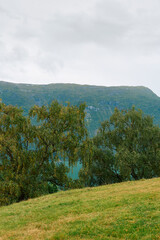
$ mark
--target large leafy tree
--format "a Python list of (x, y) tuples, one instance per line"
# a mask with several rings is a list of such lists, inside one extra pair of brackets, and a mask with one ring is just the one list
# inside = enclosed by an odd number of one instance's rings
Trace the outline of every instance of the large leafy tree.
[(25, 198), (25, 195), (29, 194), (27, 191), (28, 186), (31, 190), (29, 182), (34, 182), (35, 178), (33, 173), (36, 159), (34, 151), (32, 149), (28, 149), (31, 143), (32, 145), (34, 136), (31, 127), (30, 120), (26, 118), (22, 115), (22, 110), (12, 106), (7, 106), (0, 102), (0, 194), (0, 204), (7, 203), (5, 204)]
[[(152, 117), (146, 115), (140, 110), (136, 110), (134, 106), (133, 108), (127, 111), (121, 111), (116, 108), (113, 114), (108, 121), (104, 121), (98, 131), (96, 137), (93, 138), (94, 144), (94, 150), (92, 167), (89, 170), (86, 175), (90, 185), (95, 184), (99, 185), (113, 182), (117, 182), (127, 180), (139, 179), (144, 178), (150, 178), (160, 176), (160, 130), (159, 126), (154, 126)], [(84, 180), (84, 172), (82, 169), (81, 174)]]
[(63, 185), (66, 183), (62, 179), (62, 177), (57, 178), (58, 174), (59, 174), (57, 170), (60, 166), (61, 169), (66, 167), (64, 165), (65, 161), (72, 167), (80, 160), (84, 165), (86, 163), (84, 151), (85, 151), (84, 147), (88, 139), (87, 134), (87, 130), (85, 126), (85, 104), (81, 104), (79, 107), (75, 106), (70, 106), (70, 103), (66, 106), (61, 105), (57, 101), (53, 101), (49, 106), (44, 106), (40, 107), (36, 106), (33, 107), (30, 112), (30, 116), (36, 118), (37, 122), (36, 126), (36, 130), (35, 147), (39, 154), (38, 159), (41, 164), (46, 166), (46, 172), (43, 176), (47, 175), (48, 180), (59, 185)]
[[(85, 117), (85, 105), (81, 103), (80, 107), (67, 105), (66, 107), (61, 105), (56, 101), (47, 106), (43, 106), (41, 107), (35, 106), (31, 109), (29, 117), (24, 117), (22, 109), (10, 105), (6, 106), (4, 103), (0, 103), (0, 204), (8, 204), (15, 201), (18, 201), (50, 192), (53, 192), (53, 187), (58, 185), (64, 187), (67, 185), (69, 180), (67, 174), (68, 169), (64, 163), (65, 160), (68, 161), (70, 166), (72, 166), (81, 159), (83, 164), (86, 161), (80, 157), (85, 155), (83, 147), (87, 139), (87, 132), (84, 119)], [(32, 125), (32, 118), (35, 118), (33, 122), (37, 121), (37, 124)]]
[(116, 165), (120, 173), (124, 178), (129, 179), (134, 179), (149, 178), (153, 177), (160, 176), (160, 127), (153, 125), (153, 118), (149, 116), (143, 114), (142, 110), (136, 110), (133, 106), (131, 110), (125, 111), (119, 111), (117, 108), (107, 124), (107, 135), (109, 140), (109, 144), (115, 151)]

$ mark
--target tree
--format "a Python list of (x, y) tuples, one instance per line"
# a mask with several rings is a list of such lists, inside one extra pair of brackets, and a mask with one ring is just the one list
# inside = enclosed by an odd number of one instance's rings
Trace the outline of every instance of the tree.
[[(1, 164), (0, 171), (0, 204), (8, 204), (12, 202), (17, 200), (24, 199), (27, 192), (27, 188), (30, 187), (30, 182), (34, 181), (33, 175), (32, 173), (34, 169), (36, 158), (35, 160), (35, 155), (33, 150), (28, 148), (33, 142), (33, 138), (31, 133), (32, 131), (31, 127), (30, 120), (22, 115), (22, 109), (18, 109), (17, 107), (9, 106), (4, 105), (6, 104), (0, 103), (0, 166)], [(33, 188), (29, 191), (34, 190)]]
[(160, 176), (160, 127), (153, 125), (153, 118), (144, 114), (141, 110), (137, 110), (133, 106), (131, 110), (125, 111), (120, 112), (117, 108), (110, 119), (107, 136), (108, 135), (110, 146), (114, 146), (116, 161), (116, 166), (122, 176), (126, 179), (133, 179), (137, 180), (143, 178), (148, 178)]
[[(0, 102), (0, 191), (1, 195), (0, 200), (0, 204), (8, 204), (12, 202), (30, 198), (51, 192), (53, 192), (57, 185), (64, 188), (65, 184), (69, 185), (67, 176), (68, 168), (65, 166), (64, 161), (68, 161), (70, 166), (72, 166), (81, 159), (83, 142), (85, 142), (87, 138), (87, 131), (85, 127), (85, 104), (81, 104), (80, 107), (67, 105), (66, 107), (55, 101), (48, 106), (43, 106), (41, 107), (35, 106), (31, 109), (29, 117), (23, 117), (23, 110), (13, 106), (7, 106)], [(33, 125), (31, 122), (35, 118), (38, 123)]]
[[(104, 121), (98, 131), (96, 136), (93, 138), (94, 146), (94, 152), (93, 156), (92, 165), (86, 174), (89, 185), (96, 184), (98, 185), (129, 180), (135, 180), (143, 178), (149, 178), (156, 177), (160, 176), (160, 127), (153, 125), (153, 118), (145, 115), (141, 110), (137, 110), (133, 106), (131, 110), (126, 111), (120, 111), (116, 108), (113, 114), (108, 121)], [(81, 175), (84, 180), (84, 172), (82, 168)]]

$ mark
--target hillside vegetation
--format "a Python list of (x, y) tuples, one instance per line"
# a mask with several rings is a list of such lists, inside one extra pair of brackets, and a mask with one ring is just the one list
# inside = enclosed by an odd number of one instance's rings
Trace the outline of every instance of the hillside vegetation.
[(151, 180), (144, 180), (128, 182), (103, 186), (101, 187), (87, 188), (80, 190), (72, 190), (64, 192), (60, 192), (50, 195), (10, 205), (10, 206), (0, 208), (0, 240), (12, 239), (21, 240), (26, 239), (65, 240), (92, 239), (96, 240), (101, 239), (135, 239), (156, 240), (160, 239), (160, 178), (156, 178)]
[[(50, 105), (40, 107), (35, 105), (30, 111), (28, 117), (24, 117), (22, 109), (11, 105), (6, 105), (0, 102), (0, 206), (9, 204), (51, 193), (56, 192), (59, 188), (64, 190), (85, 187), (98, 186), (113, 183), (124, 182), (130, 180), (136, 180), (160, 177), (160, 127), (153, 125), (153, 119), (149, 116), (145, 116), (141, 110), (137, 110), (133, 107), (127, 111), (120, 111), (116, 108), (108, 121), (103, 121), (94, 138), (89, 138), (85, 123), (85, 104), (80, 104), (79, 107), (70, 105), (64, 106), (54, 100)], [(79, 179), (73, 180), (68, 177), (69, 168), (65, 165), (66, 161), (71, 169), (79, 163), (83, 166), (79, 172)], [(32, 124), (32, 119), (36, 120), (36, 125)]]
[(101, 122), (109, 118), (113, 113), (115, 107), (121, 110), (124, 109), (130, 109), (134, 104), (136, 108), (140, 108), (146, 114), (153, 116), (156, 124), (159, 124), (160, 114), (160, 98), (149, 89), (144, 87), (110, 87), (90, 86), (86, 85), (66, 84), (33, 85), (25, 84), (17, 84), (4, 82), (0, 82), (0, 96), (5, 104), (17, 105), (23, 108), (26, 114), (27, 114), (30, 108), (35, 104), (40, 106), (44, 105), (49, 104), (54, 100), (58, 100), (59, 103), (65, 104), (67, 100), (72, 105), (78, 105), (81, 103), (86, 102), (88, 107), (86, 108), (87, 114), (86, 119), (88, 124), (88, 128), (90, 135), (94, 135)]

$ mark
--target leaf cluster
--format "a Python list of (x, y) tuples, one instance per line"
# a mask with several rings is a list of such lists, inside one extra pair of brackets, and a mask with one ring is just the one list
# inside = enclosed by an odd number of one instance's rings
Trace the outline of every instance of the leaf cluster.
[[(53, 192), (58, 190), (58, 187), (64, 189), (66, 184), (69, 184), (69, 180), (67, 175), (68, 169), (65, 164), (65, 160), (69, 162), (69, 166), (74, 166), (81, 158), (84, 154), (80, 153), (83, 149), (82, 145), (87, 139), (87, 131), (85, 127), (85, 103), (78, 106), (64, 106), (55, 101), (50, 104), (50, 105), (41, 107), (35, 106), (31, 109), (28, 117), (24, 117), (22, 109), (9, 105), (8, 106), (1, 102), (0, 105), (0, 205), (8, 204), (10, 203)], [(31, 123), (36, 121), (36, 124)]]
[(134, 106), (127, 111), (123, 110), (121, 111), (115, 108), (114, 112), (108, 121), (102, 122), (100, 127), (96, 135), (93, 139), (93, 153), (92, 164), (90, 168), (87, 172), (83, 167), (80, 172), (80, 178), (84, 181), (87, 186), (99, 185), (130, 180), (136, 180), (144, 178), (160, 177), (160, 127), (153, 124), (153, 118), (149, 116), (144, 114), (141, 110), (136, 110)]

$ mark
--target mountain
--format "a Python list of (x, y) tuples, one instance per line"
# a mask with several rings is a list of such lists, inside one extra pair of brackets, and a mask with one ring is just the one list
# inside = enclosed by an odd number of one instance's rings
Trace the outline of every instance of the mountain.
[(95, 135), (96, 129), (100, 126), (100, 122), (105, 120), (110, 117), (113, 112), (115, 107), (122, 109), (127, 109), (132, 107), (132, 105), (143, 110), (145, 114), (148, 114), (154, 117), (156, 125), (160, 123), (160, 98), (149, 89), (145, 87), (130, 87), (126, 86), (120, 87), (113, 87), (91, 86), (87, 85), (67, 84), (56, 84), (42, 85), (20, 84), (11, 83), (0, 81), (0, 97), (5, 104), (10, 104), (20, 106), (24, 109), (26, 115), (33, 104), (41, 105), (50, 103), (55, 99), (59, 101), (60, 103), (67, 104), (66, 102), (70, 102), (71, 104), (76, 105), (86, 101), (87, 107), (86, 109), (87, 113), (86, 118), (89, 131), (91, 136)]
[(160, 183), (160, 178), (154, 178), (156, 179), (126, 182), (98, 187), (73, 190), (52, 194), (10, 205), (11, 206), (0, 207), (0, 239), (8, 239), (25, 240), (29, 239), (68, 240), (92, 239), (99, 240), (101, 239), (108, 240), (118, 239), (143, 240), (151, 239), (156, 240), (160, 239), (160, 193), (159, 189)]

